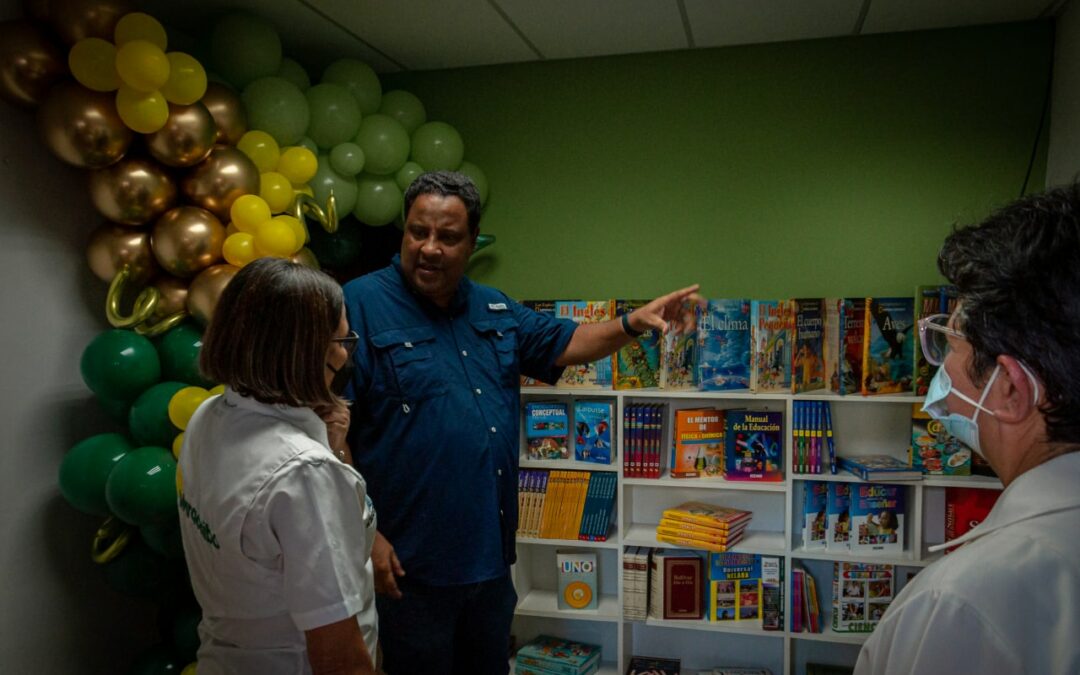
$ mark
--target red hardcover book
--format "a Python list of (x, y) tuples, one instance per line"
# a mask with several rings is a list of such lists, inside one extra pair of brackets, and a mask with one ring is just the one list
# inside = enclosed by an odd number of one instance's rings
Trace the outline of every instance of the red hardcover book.
[[(950, 541), (962, 535), (972, 529), (984, 520), (991, 510), (1001, 493), (997, 490), (961, 487), (947, 487), (945, 498), (945, 540)], [(953, 547), (946, 550), (947, 553), (958, 547)]]
[(703, 598), (703, 560), (697, 556), (671, 557), (664, 559), (664, 619), (700, 619), (704, 617)]

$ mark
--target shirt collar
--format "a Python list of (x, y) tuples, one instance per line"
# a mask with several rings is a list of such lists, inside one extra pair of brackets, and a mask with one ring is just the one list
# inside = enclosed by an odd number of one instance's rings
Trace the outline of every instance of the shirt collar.
[[(400, 253), (396, 253), (392, 259), (392, 264), (398, 273), (402, 285), (426, 308), (430, 311), (441, 313), (447, 313), (426, 297), (416, 292), (406, 278), (402, 268)], [(452, 315), (460, 314), (467, 306), (468, 299), (472, 289), (472, 282), (464, 275), (460, 281), (447, 311)]]
[(225, 404), (258, 414), (281, 420), (291, 424), (316, 441), (329, 448), (326, 425), (310, 407), (295, 407), (282, 404), (269, 404), (260, 402), (253, 398), (239, 394), (230, 387), (226, 387), (224, 397)]

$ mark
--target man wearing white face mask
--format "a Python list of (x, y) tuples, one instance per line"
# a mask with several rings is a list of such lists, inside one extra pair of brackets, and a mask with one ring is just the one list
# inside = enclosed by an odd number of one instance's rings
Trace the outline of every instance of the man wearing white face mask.
[(924, 409), (954, 435), (984, 456), (1006, 488), (985, 521), (964, 535), (931, 550), (962, 544), (958, 550), (919, 573), (897, 597), (859, 655), (856, 675), (879, 674), (989, 673), (1080, 674), (1080, 191), (1076, 184), (1011, 204), (976, 226), (959, 229), (947, 238), (939, 256), (939, 270), (958, 288), (960, 301), (954, 315), (929, 317), (919, 323), (925, 355), (941, 366), (929, 390)]

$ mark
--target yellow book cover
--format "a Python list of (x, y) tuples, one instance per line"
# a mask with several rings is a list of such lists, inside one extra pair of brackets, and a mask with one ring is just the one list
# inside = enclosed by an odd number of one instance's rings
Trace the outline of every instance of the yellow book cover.
[(676, 507), (666, 509), (661, 516), (674, 520), (705, 524), (720, 529), (730, 529), (750, 519), (752, 512), (744, 510), (696, 501), (688, 501)]
[(727, 552), (735, 544), (725, 545), (680, 537), (673, 537), (656, 533), (656, 539), (661, 542), (673, 544), (689, 548), (718, 552)]

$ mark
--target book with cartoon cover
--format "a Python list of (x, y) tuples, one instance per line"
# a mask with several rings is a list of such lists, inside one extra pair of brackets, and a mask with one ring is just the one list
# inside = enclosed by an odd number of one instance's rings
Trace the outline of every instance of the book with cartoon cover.
[(515, 657), (515, 666), (534, 667), (565, 675), (579, 675), (579, 673), (594, 672), (601, 658), (601, 646), (569, 640), (547, 635), (541, 635), (519, 649)]
[[(612, 384), (612, 357), (608, 356), (588, 364), (567, 366), (556, 386), (563, 387), (601, 387), (610, 388)], [(555, 301), (555, 317), (571, 320), (579, 324), (603, 322), (614, 318), (614, 302), (610, 300), (579, 300), (575, 301)]]
[(791, 374), (792, 352), (791, 330), (794, 316), (792, 300), (753, 300), (751, 304), (751, 326), (752, 356), (750, 376), (750, 390), (757, 392), (789, 392), (791, 387)]
[(706, 391), (740, 389), (748, 389), (751, 351), (750, 340), (750, 301), (741, 299), (708, 300), (705, 308), (698, 308), (697, 330), (698, 338), (698, 381), (700, 389)]
[[(618, 390), (627, 389), (656, 388), (659, 384), (663, 341), (661, 331), (652, 329), (635, 338), (618, 350), (612, 357), (614, 388)], [(623, 316), (648, 303), (644, 300), (617, 300), (615, 304), (615, 316)]]
[(613, 403), (609, 401), (593, 401), (577, 400), (574, 405), (575, 427), (574, 431), (575, 441), (575, 460), (607, 464), (611, 464), (613, 455), (613, 431), (612, 427)]
[(792, 369), (791, 390), (794, 394), (826, 388), (825, 369), (825, 332), (824, 328), (825, 316), (824, 298), (800, 298), (794, 300), (794, 343), (792, 353)]
[[(958, 299), (957, 287), (950, 285), (924, 285), (917, 287), (915, 298), (915, 314), (914, 319), (917, 331), (918, 322), (921, 318), (936, 314), (942, 314), (951, 315), (955, 309)], [(915, 353), (915, 380), (914, 391), (916, 395), (923, 396), (927, 394), (929, 384), (936, 373), (938, 366), (931, 365), (925, 358), (921, 350), (921, 342), (915, 338), (913, 345)]]
[(917, 331), (914, 325), (914, 301), (912, 297), (878, 298), (867, 297), (866, 302), (866, 315), (864, 330), (862, 386), (861, 393), (865, 395), (894, 394), (912, 391), (914, 363), (914, 343), (918, 340)]
[(827, 522), (827, 496), (829, 483), (822, 481), (804, 481), (804, 488), (802, 536), (804, 550), (825, 550), (826, 546)]
[(696, 389), (698, 384), (697, 379), (697, 332), (696, 325), (690, 329), (677, 334), (674, 330), (669, 329), (662, 337), (661, 366), (659, 378), (659, 388), (667, 390), (675, 390)]
[(863, 365), (863, 347), (865, 336), (866, 298), (844, 298), (838, 305), (838, 371), (837, 394), (844, 395), (861, 392)]
[(849, 551), (850, 517), (849, 502), (850, 484), (839, 482), (829, 482), (827, 492), (827, 520), (826, 549), (830, 551)]
[(849, 546), (853, 554), (864, 553), (899, 553), (904, 550), (905, 526), (905, 487), (900, 485), (851, 483), (849, 498), (850, 525)]

